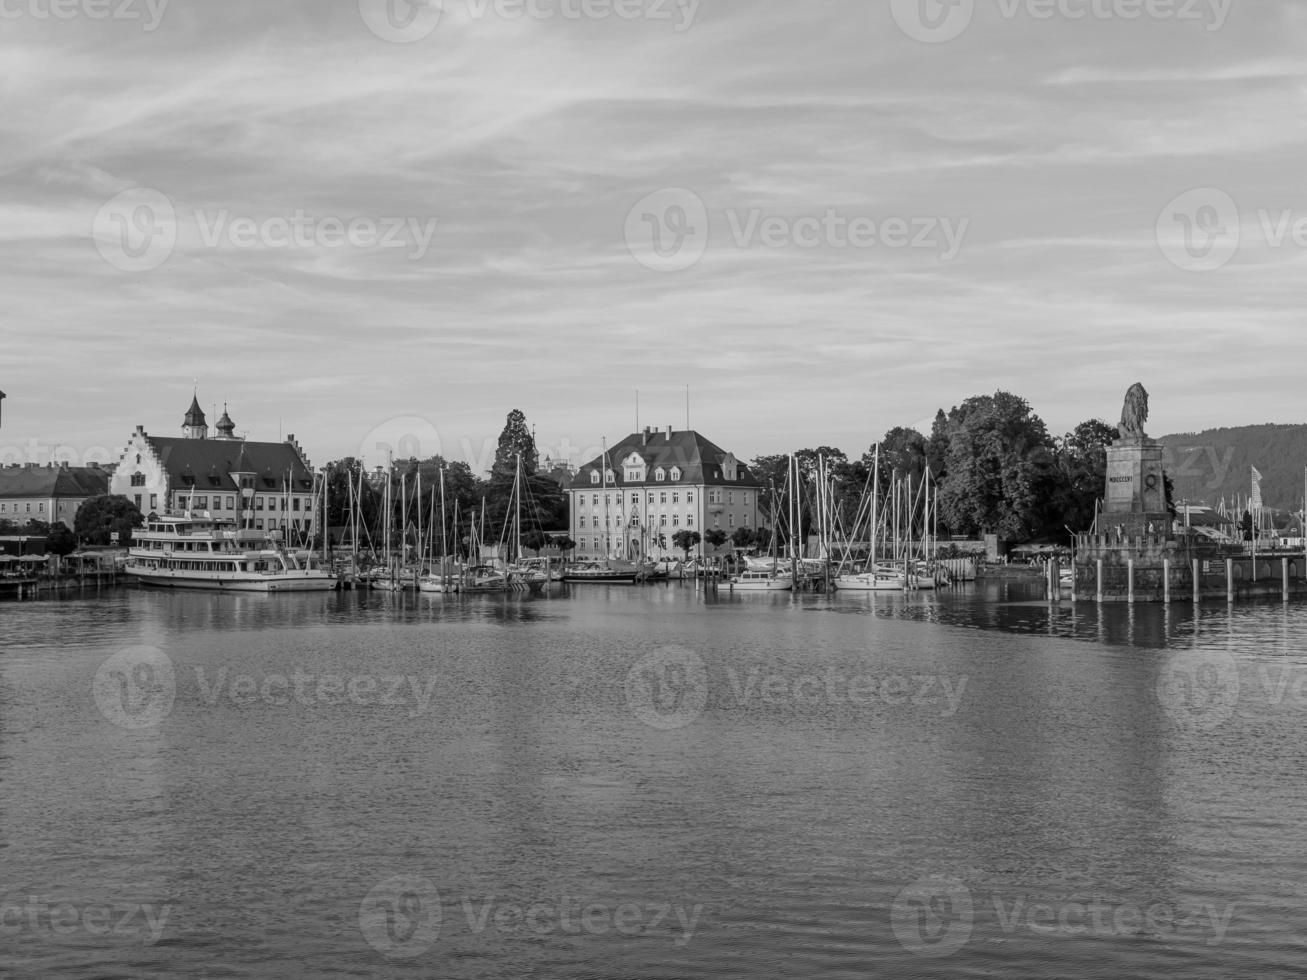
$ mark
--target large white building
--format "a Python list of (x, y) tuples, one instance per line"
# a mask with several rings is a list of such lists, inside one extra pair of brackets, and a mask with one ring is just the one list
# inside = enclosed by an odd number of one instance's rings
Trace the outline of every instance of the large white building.
[(315, 482), (312, 467), (292, 434), (282, 443), (250, 442), (235, 436), (235, 426), (225, 410), (212, 437), (196, 396), (184, 418), (181, 437), (154, 437), (138, 426), (121, 455), (110, 485), (110, 493), (132, 499), (144, 515), (198, 511), (239, 522), (241, 526), (258, 530), (280, 530), (310, 535), (315, 531)]
[(576, 556), (584, 558), (612, 557), (633, 560), (679, 554), (673, 543), (674, 534), (685, 529), (703, 535), (716, 528), (730, 535), (740, 528), (758, 529), (762, 486), (744, 464), (695, 431), (674, 431), (671, 427), (658, 431), (647, 428), (622, 440), (604, 455), (580, 467), (568, 489), (570, 508), (569, 536), (577, 542)]

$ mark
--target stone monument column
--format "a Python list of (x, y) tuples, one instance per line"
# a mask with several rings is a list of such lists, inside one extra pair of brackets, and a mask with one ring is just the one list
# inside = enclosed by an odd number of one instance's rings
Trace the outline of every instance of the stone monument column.
[(1156, 534), (1163, 534), (1171, 525), (1166, 505), (1163, 466), (1163, 446), (1147, 436), (1143, 428), (1148, 412), (1148, 395), (1141, 384), (1137, 384), (1128, 391), (1118, 431), (1120, 438), (1107, 449), (1105, 500), (1099, 531), (1113, 536), (1140, 537), (1148, 534), (1150, 525)]

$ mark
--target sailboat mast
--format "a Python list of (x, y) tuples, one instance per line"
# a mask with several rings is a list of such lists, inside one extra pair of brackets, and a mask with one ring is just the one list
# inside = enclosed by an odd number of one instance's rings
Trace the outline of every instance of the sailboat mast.
[(870, 571), (874, 573), (876, 565), (876, 555), (877, 551), (876, 542), (880, 532), (879, 523), (878, 501), (879, 493), (879, 444), (876, 444), (874, 452), (872, 502), (871, 536)]

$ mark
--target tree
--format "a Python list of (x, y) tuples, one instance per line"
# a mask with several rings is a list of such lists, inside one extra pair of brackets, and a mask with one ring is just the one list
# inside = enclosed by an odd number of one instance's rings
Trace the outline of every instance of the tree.
[(577, 546), (577, 542), (568, 536), (565, 536), (555, 539), (555, 545), (563, 555), (573, 552)]
[(1243, 541), (1252, 541), (1254, 537), (1254, 527), (1253, 518), (1250, 512), (1245, 510), (1241, 519), (1240, 524)]
[(731, 535), (731, 541), (736, 548), (743, 550), (747, 550), (755, 546), (757, 538), (753, 529), (749, 528), (739, 528)]
[(125, 496), (103, 495), (86, 500), (76, 514), (75, 532), (81, 540), (94, 545), (111, 545), (111, 533), (119, 533), (119, 545), (125, 547), (131, 544), (133, 529), (142, 526), (144, 518), (139, 508)]
[(538, 557), (540, 551), (551, 544), (551, 538), (542, 531), (537, 529), (530, 532), (525, 535), (523, 541), (523, 547), (536, 553)]
[(947, 417), (947, 452), (943, 466), (948, 478), (940, 484), (939, 501), (941, 520), (956, 533), (988, 532), (1010, 541), (1030, 540), (1052, 526), (1059, 527), (1061, 515), (1056, 508), (1057, 473), (1054, 450), (1043, 422), (1020, 396), (1000, 391), (991, 396), (974, 396), (951, 410)]
[(715, 549), (719, 549), (731, 539), (726, 532), (719, 528), (714, 528), (705, 532), (703, 539), (704, 541)]
[(492, 482), (497, 478), (505, 478), (510, 482), (514, 479), (517, 469), (517, 457), (521, 458), (522, 470), (525, 475), (533, 475), (537, 472), (538, 454), (534, 439), (523, 412), (515, 408), (508, 414), (505, 426), (500, 435), (492, 468)]
[(672, 538), (674, 546), (681, 549), (684, 553), (688, 562), (690, 551), (698, 545), (702, 539), (698, 532), (686, 530), (682, 530), (675, 533)]
[(1063, 525), (1075, 531), (1086, 530), (1091, 526), (1095, 517), (1098, 500), (1104, 493), (1106, 474), (1106, 449), (1118, 436), (1117, 430), (1100, 419), (1091, 419), (1083, 422), (1059, 441), (1057, 451), (1061, 478), (1055, 503)]
[(56, 523), (46, 537), (46, 552), (64, 557), (75, 551), (78, 543), (76, 535), (62, 523)]

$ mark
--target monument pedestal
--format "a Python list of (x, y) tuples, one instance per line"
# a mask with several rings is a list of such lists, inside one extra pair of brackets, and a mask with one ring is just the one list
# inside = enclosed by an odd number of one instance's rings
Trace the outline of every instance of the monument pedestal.
[(1075, 579), (1078, 594), (1101, 595), (1104, 601), (1161, 601), (1164, 595), (1181, 593), (1186, 583), (1193, 542), (1183, 534), (1177, 539), (1173, 520), (1166, 508), (1162, 444), (1145, 436), (1122, 438), (1107, 449), (1105, 500), (1095, 534), (1082, 536), (1078, 542)]
[(1163, 446), (1155, 440), (1144, 438), (1120, 440), (1107, 448), (1105, 514), (1115, 515), (1136, 514), (1167, 514), (1163, 466)]

